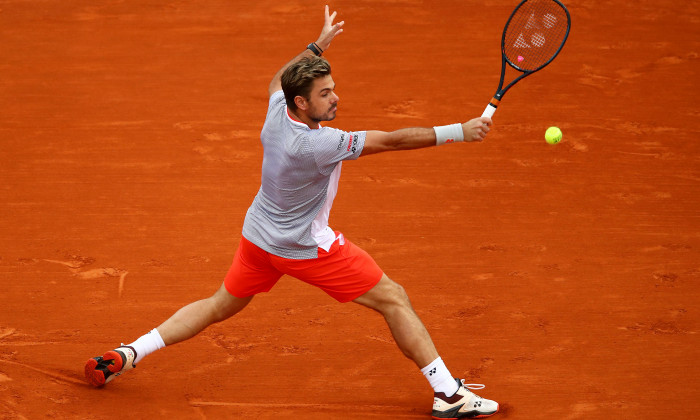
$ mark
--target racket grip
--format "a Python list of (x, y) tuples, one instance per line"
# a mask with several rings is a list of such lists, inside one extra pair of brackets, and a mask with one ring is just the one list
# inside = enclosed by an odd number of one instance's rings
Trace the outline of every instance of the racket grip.
[(490, 103), (486, 106), (486, 107), (482, 115), (482, 117), (487, 117), (491, 118), (494, 114), (496, 110), (496, 107)]

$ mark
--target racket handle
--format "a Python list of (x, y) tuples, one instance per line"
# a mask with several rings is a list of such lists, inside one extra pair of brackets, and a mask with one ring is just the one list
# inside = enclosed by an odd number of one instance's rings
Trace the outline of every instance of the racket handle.
[(491, 118), (494, 114), (496, 110), (496, 107), (490, 103), (489, 103), (485, 109), (482, 115), (482, 117), (487, 117)]

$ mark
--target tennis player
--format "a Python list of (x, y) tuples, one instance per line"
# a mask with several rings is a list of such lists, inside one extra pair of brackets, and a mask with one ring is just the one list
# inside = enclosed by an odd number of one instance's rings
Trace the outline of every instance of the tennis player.
[(484, 140), (492, 121), (487, 117), (473, 119), (468, 122), (430, 128), (407, 128), (392, 132), (372, 131), (347, 132), (320, 125), (335, 118), (338, 101), (329, 63), (321, 56), (337, 35), (343, 32), (343, 22), (334, 23), (336, 12), (331, 15), (326, 5), (323, 29), (318, 39), (278, 71), (269, 85), (269, 105), (261, 136), (264, 149), (261, 186), (246, 215), (240, 243), (231, 266), (220, 289), (212, 296), (183, 307), (161, 325), (129, 344), (88, 360), (85, 367), (86, 378), (93, 386), (101, 386), (134, 367), (147, 355), (159, 349), (191, 338), (212, 324), (225, 320), (241, 311), (256, 294), (269, 291), (283, 274), (287, 274), (320, 288), (339, 302), (352, 301), (377, 311), (383, 315), (399, 348), (420, 368), (434, 390), (433, 418), (473, 418), (490, 416), (498, 411), (498, 403), (476, 396), (463, 381), (453, 377), (440, 357), (427, 330), (413, 309), (404, 289), (388, 277), (368, 254), (328, 226), (329, 215), (338, 186), (342, 162), (381, 152), (422, 148), (455, 142)]

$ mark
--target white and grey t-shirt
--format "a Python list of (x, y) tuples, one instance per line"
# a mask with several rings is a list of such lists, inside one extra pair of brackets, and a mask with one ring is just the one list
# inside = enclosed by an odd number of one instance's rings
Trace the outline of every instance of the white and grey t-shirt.
[(262, 169), (261, 186), (246, 215), (243, 228), (243, 236), (259, 247), (277, 256), (293, 259), (310, 259), (318, 257), (318, 247), (328, 250), (336, 238), (333, 230), (328, 227), (329, 214), (337, 191), (342, 161), (357, 159), (363, 150), (366, 131), (349, 132), (327, 127), (312, 130), (305, 124), (292, 118), (288, 112), (282, 90), (271, 94), (266, 120), (261, 133), (261, 139), (264, 149)]

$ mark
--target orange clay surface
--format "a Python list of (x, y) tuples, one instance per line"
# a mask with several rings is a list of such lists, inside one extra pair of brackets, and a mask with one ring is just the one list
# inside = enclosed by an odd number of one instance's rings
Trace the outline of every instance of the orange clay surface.
[[(152, 354), (135, 369), (99, 390), (83, 382), (83, 362), (153, 329), (185, 303), (211, 295), (220, 286), (237, 246), (245, 212), (258, 188), (262, 149), (258, 137), (267, 107), (267, 86), (273, 74), (320, 33), (324, 9), (321, 1), (90, 1), (2, 0), (0, 8), (0, 419), (271, 419), (428, 419), (433, 392), (415, 366), (398, 351), (381, 316), (356, 304), (338, 304), (317, 289), (287, 277), (232, 320), (213, 326), (192, 340)], [(700, 10), (694, 2), (569, 0), (574, 29), (562, 54), (546, 69), (524, 80), (504, 97), (486, 142), (371, 156), (346, 164), (330, 224), (371, 254), (390, 277), (404, 285), (453, 374), (488, 386), (480, 393), (501, 403), (500, 419), (691, 419), (700, 411), (700, 304), (700, 113), (697, 102)], [(328, 52), (341, 101), (334, 127), (349, 130), (392, 129), (453, 123), (479, 116), (497, 88), (501, 29), (517, 1), (356, 0), (331, 3), (347, 24)], [(551, 124), (563, 128), (564, 140), (554, 147), (546, 144), (542, 135)]]

